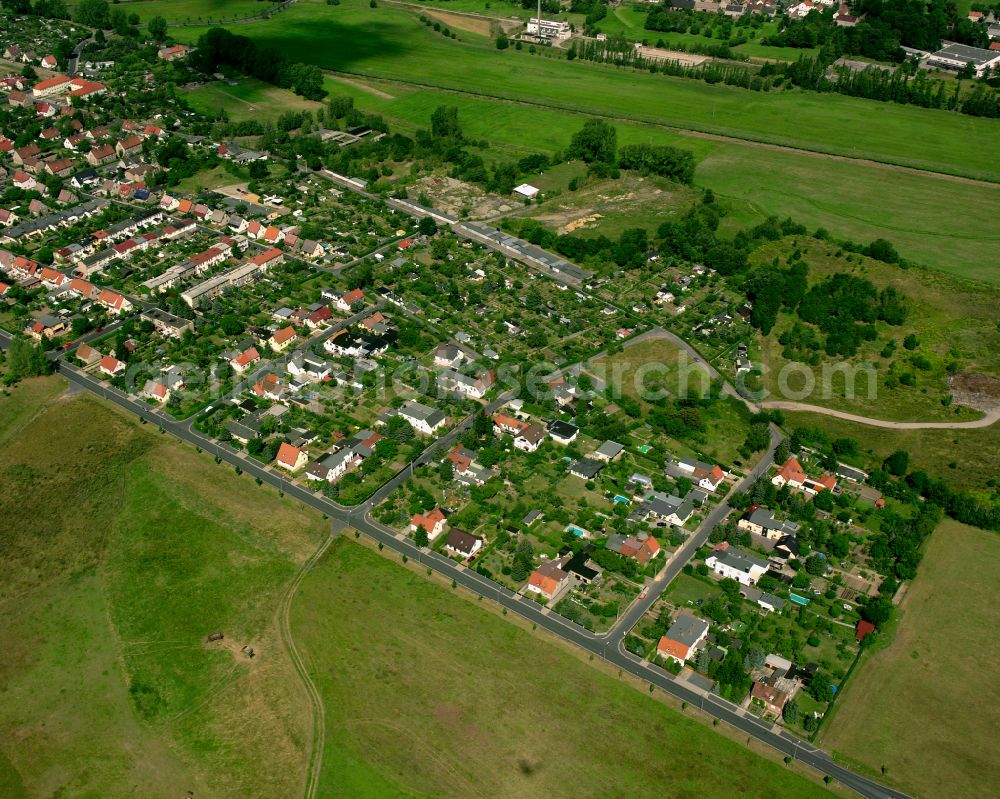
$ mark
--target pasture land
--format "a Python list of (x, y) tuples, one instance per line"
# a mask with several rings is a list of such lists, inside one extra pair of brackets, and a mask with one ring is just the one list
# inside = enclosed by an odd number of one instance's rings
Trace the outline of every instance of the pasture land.
[[(274, 7), (275, 3), (265, 0), (130, 0), (125, 9), (128, 14), (134, 13), (139, 16), (141, 23), (146, 24), (153, 16), (162, 16), (169, 23), (194, 23), (209, 21), (231, 20), (253, 16)], [(79, 0), (74, 0), (68, 4), (72, 7), (78, 4)]]
[(1000, 653), (1000, 640), (995, 633), (1000, 620), (1000, 536), (946, 519), (931, 536), (919, 571), (901, 604), (897, 631), (890, 645), (866, 656), (839, 700), (819, 742), (850, 763), (862, 765), (881, 778), (919, 796), (980, 797), (1000, 783), (1000, 761), (996, 758), (995, 733), (1000, 725), (1000, 707), (995, 701), (995, 669)]
[[(51, 397), (32, 418), (20, 412), (0, 448), (0, 512), (5, 520), (0, 539), (0, 598), (6, 623), (0, 627), (0, 642), (6, 654), (0, 666), (0, 785), (20, 783), (19, 796), (131, 796), (139, 784), (145, 797), (172, 797), (186, 795), (232, 797), (292, 795), (301, 789), (309, 720), (308, 700), (279, 639), (275, 616), (284, 587), (326, 533), (321, 518), (213, 463), (211, 459), (132, 421), (88, 396), (51, 398), (64, 384), (55, 377), (17, 388), (0, 402), (0, 420), (25, 401), (21, 390)], [(225, 632), (224, 641), (207, 645), (206, 635), (218, 629)], [(244, 643), (258, 652), (252, 660), (239, 652)]]
[[(269, 20), (240, 25), (239, 32), (292, 57), (314, 63), (326, 69), (376, 77), (403, 79), (415, 84), (538, 104), (549, 109), (567, 109), (616, 118), (650, 122), (832, 153), (999, 181), (1000, 168), (981, 143), (996, 136), (996, 121), (834, 95), (787, 91), (758, 94), (731, 87), (575, 61), (570, 62), (552, 52), (498, 51), (488, 42), (454, 42), (425, 27), (411, 10), (384, 5), (373, 9), (361, 0), (346, 0), (335, 7), (319, 0), (303, 0)], [(192, 41), (204, 30), (194, 27), (176, 30), (178, 36)], [(876, 113), (880, 124), (870, 124)]]
[(305, 577), (292, 608), (292, 629), (326, 705), (327, 735), (318, 795), (333, 798), (506, 796), (511, 797), (667, 797), (723, 795), (807, 797), (825, 795), (825, 790), (779, 764), (752, 755), (745, 749), (562, 650), (451, 592), (351, 541), (338, 541)]

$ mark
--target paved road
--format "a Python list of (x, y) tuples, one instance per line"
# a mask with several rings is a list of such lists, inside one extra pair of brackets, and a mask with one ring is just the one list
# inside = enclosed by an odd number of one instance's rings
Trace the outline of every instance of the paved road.
[[(706, 517), (697, 529), (677, 551), (669, 563), (646, 590), (646, 596), (634, 602), (607, 635), (614, 637), (617, 645), (639, 621), (691, 559), (699, 548), (705, 544), (714, 528), (727, 516), (732, 509), (729, 505), (727, 499), (723, 499)], [(746, 491), (760, 476), (766, 473), (774, 461), (774, 453), (783, 436), (778, 427), (772, 424), (770, 446), (766, 454), (735, 488), (727, 494), (727, 498), (735, 491)]]
[[(394, 551), (430, 568), (472, 592), (490, 599), (527, 620), (605, 660), (631, 675), (649, 683), (723, 721), (786, 755), (793, 757), (872, 799), (908, 799), (905, 794), (882, 786), (835, 763), (828, 755), (793, 735), (748, 715), (732, 703), (703, 691), (657, 667), (646, 663), (622, 648), (620, 639), (596, 635), (554, 613), (550, 610), (435, 552), (419, 548), (406, 536), (373, 520), (369, 513), (378, 496), (355, 508), (343, 507), (318, 492), (311, 492), (270, 467), (264, 466), (229, 446), (205, 437), (192, 430), (189, 423), (179, 422), (99, 381), (65, 362), (59, 362), (60, 372), (73, 384), (82, 387), (193, 444), (271, 485), (279, 488), (287, 495), (331, 517), (340, 525), (348, 525)], [(393, 480), (405, 480), (405, 470)]]

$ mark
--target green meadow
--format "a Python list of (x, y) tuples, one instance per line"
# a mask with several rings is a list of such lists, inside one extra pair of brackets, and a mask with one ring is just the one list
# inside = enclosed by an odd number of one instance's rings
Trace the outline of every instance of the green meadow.
[[(453, 42), (421, 24), (412, 10), (382, 5), (374, 9), (362, 0), (345, 0), (335, 7), (320, 0), (303, 0), (269, 20), (239, 25), (239, 32), (292, 57), (335, 71), (400, 80), (425, 86), (620, 119), (647, 122), (830, 153), (1000, 181), (1000, 167), (986, 143), (997, 138), (997, 121), (846, 97), (791, 91), (753, 94), (742, 89), (576, 61), (570, 62), (552, 52), (530, 55), (527, 50), (498, 51), (488, 42)], [(194, 41), (204, 30), (196, 27), (175, 30), (177, 36)]]

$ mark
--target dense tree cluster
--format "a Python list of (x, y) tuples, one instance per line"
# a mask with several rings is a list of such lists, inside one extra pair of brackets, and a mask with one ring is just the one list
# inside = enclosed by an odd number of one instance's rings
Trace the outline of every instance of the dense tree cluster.
[(696, 162), (691, 151), (664, 145), (642, 144), (631, 144), (622, 147), (618, 157), (618, 165), (623, 169), (635, 170), (644, 175), (654, 174), (672, 179), (690, 185), (693, 181)]
[(220, 66), (227, 66), (248, 75), (284, 88), (289, 88), (308, 99), (321, 100), (326, 94), (323, 84), (323, 76), (318, 67), (291, 61), (272, 49), (257, 46), (249, 37), (235, 35), (223, 28), (214, 28), (199, 38), (195, 52), (190, 56), (189, 61), (192, 67), (210, 75), (218, 70)]
[(37, 376), (48, 374), (52, 371), (51, 364), (46, 357), (44, 347), (40, 344), (34, 344), (22, 336), (15, 336), (10, 342), (6, 355), (7, 374), (4, 382), (12, 383), (26, 377)]

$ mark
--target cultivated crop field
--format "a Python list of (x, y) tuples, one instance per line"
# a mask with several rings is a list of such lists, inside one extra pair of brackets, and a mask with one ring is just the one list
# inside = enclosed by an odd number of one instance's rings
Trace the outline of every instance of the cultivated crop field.
[(867, 657), (849, 683), (820, 742), (850, 762), (860, 764), (887, 781), (918, 796), (979, 797), (1000, 783), (1000, 765), (996, 759), (995, 733), (1000, 725), (1000, 707), (990, 699), (996, 695), (993, 672), (1000, 654), (996, 630), (1000, 620), (997, 601), (1000, 582), (1000, 539), (995, 534), (947, 520), (931, 536), (920, 570), (900, 607), (900, 620), (894, 641), (886, 648)]
[(327, 737), (319, 796), (358, 799), (398, 797), (542, 796), (551, 797), (666, 797), (730, 795), (753, 797), (807, 797), (826, 793), (779, 764), (757, 757), (700, 725), (501, 618), (364, 548), (342, 540), (334, 545), (302, 582), (292, 613), (292, 629), (326, 704)]
[[(1000, 170), (983, 143), (995, 135), (996, 121), (844, 97), (796, 92), (749, 93), (740, 89), (574, 61), (568, 62), (551, 54), (531, 55), (526, 51), (497, 51), (488, 43), (454, 42), (423, 26), (411, 11), (385, 5), (374, 9), (360, 0), (347, 0), (334, 7), (318, 0), (302, 0), (270, 20), (240, 26), (239, 32), (291, 56), (329, 69), (370, 76), (403, 79), (418, 84), (610, 116), (727, 134), (739, 137), (989, 179), (1000, 179)], [(195, 40), (203, 29), (187, 28), (176, 32), (182, 37)]]

